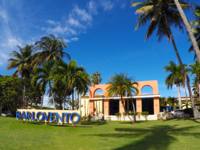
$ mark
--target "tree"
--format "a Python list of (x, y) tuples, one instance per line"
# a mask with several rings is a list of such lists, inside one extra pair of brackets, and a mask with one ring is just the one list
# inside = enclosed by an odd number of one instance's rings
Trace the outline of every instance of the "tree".
[(101, 75), (101, 73), (100, 73), (96, 71), (96, 72), (93, 73), (91, 77), (93, 85), (95, 85), (100, 84), (102, 80)]
[[(192, 27), (192, 31), (196, 39), (198, 46), (199, 48), (200, 46), (200, 6), (196, 6), (195, 11), (193, 11), (194, 14), (196, 19), (195, 21), (191, 21), (190, 24)], [(192, 44), (188, 51), (190, 52), (194, 52), (194, 49)], [(195, 60), (197, 57), (196, 52), (194, 58)], [(192, 41), (190, 39), (190, 37), (188, 41)]]
[[(182, 2), (182, 0), (174, 0), (175, 3), (177, 8), (184, 23), (188, 33), (189, 33), (190, 38), (193, 46), (193, 50), (194, 50), (197, 57), (199, 64), (200, 62), (200, 53), (199, 48), (197, 42), (193, 33), (190, 25), (186, 16), (185, 17), (185, 13), (183, 11), (184, 6), (182, 6), (179, 2), (179, 1)], [(200, 16), (199, 13), (199, 9), (197, 6), (197, 10), (195, 14)]]
[(65, 95), (66, 97), (71, 95), (72, 93), (72, 109), (74, 109), (74, 96), (73, 92), (75, 87), (78, 93), (79, 94), (86, 93), (87, 89), (88, 91), (88, 86), (90, 83), (90, 77), (89, 75), (83, 67), (77, 66), (76, 62), (74, 59), (67, 64), (65, 62), (61, 61), (60, 60), (57, 64), (57, 66), (55, 69), (55, 78), (57, 78), (57, 80), (61, 79), (65, 81)]
[(18, 47), (20, 52), (19, 54), (16, 50), (9, 54), (15, 58), (12, 58), (8, 59), (9, 63), (6, 69), (8, 70), (11, 69), (16, 68), (18, 69), (14, 72), (13, 76), (20, 75), (26, 80), (24, 80), (24, 84), (23, 101), (24, 105), (23, 106), (25, 105), (25, 101), (26, 81), (30, 79), (30, 75), (32, 70), (32, 66), (31, 64), (34, 57), (33, 58), (34, 47), (31, 45), (27, 45), (23, 48), (22, 49), (19, 45)]
[(165, 97), (159, 97), (159, 100), (160, 106), (166, 106)]
[[(165, 81), (165, 85), (166, 84), (168, 89), (173, 87), (174, 83), (176, 85), (178, 89), (179, 105), (179, 109), (181, 109), (181, 101), (180, 86), (184, 86), (185, 82), (184, 81), (184, 76), (182, 72), (181, 73), (181, 69), (180, 65), (177, 66), (174, 62), (170, 61), (169, 64), (169, 66), (165, 66), (164, 69), (166, 72), (170, 72), (170, 73), (167, 77)], [(186, 65), (184, 65), (184, 68), (186, 68)]]
[[(194, 64), (189, 64), (190, 68), (189, 71), (191, 71), (191, 75), (195, 74), (198, 84), (198, 89), (200, 90), (200, 65), (198, 61), (196, 60)], [(200, 94), (200, 91), (197, 92), (199, 92)]]
[(173, 107), (174, 107), (175, 104), (178, 104), (178, 101), (173, 97), (168, 97), (166, 103)]
[(44, 61), (48, 62), (52, 60), (61, 60), (62, 57), (66, 56), (69, 60), (71, 59), (69, 54), (65, 52), (64, 53), (64, 48), (68, 48), (67, 47), (66, 43), (63, 42), (62, 38), (58, 37), (57, 39), (54, 35), (51, 35), (43, 37), (42, 36), (41, 40), (36, 42), (35, 44), (37, 49), (41, 50), (42, 51), (35, 54), (37, 56), (35, 60), (33, 62), (34, 65), (41, 65)]
[[(183, 64), (176, 46), (174, 38), (172, 34), (170, 26), (173, 25), (176, 27), (179, 27), (180, 30), (183, 31), (183, 21), (180, 14), (178, 13), (176, 5), (173, 0), (158, 0), (160, 1), (154, 0), (155, 1), (149, 0), (145, 0), (145, 2), (140, 2), (134, 3), (130, 6), (133, 7), (138, 7), (139, 9), (135, 12), (141, 14), (137, 20), (139, 21), (135, 29), (142, 25), (145, 25), (148, 20), (150, 20), (151, 21), (149, 26), (147, 32), (145, 40), (147, 40), (153, 33), (156, 29), (157, 27), (157, 31), (158, 41), (160, 41), (165, 35), (167, 38), (169, 42), (171, 38), (174, 49), (180, 65), (181, 66), (181, 70), (183, 74), (186, 81), (188, 90), (189, 92), (190, 98), (192, 105), (194, 114), (194, 118), (200, 118), (200, 114), (195, 106), (193, 97), (189, 81), (187, 78), (186, 72), (185, 72)], [(181, 0), (181, 5), (183, 9), (189, 9), (193, 7), (189, 5), (183, 0)]]
[[(107, 83), (108, 85), (107, 89), (108, 93), (108, 97), (111, 96), (116, 95), (120, 95), (121, 99), (121, 102), (124, 108), (124, 110), (127, 116), (128, 116), (132, 123), (134, 123), (130, 117), (129, 116), (125, 108), (125, 105), (123, 99), (123, 95), (124, 97), (126, 93), (132, 95), (131, 92), (133, 92), (135, 88), (136, 87), (131, 88), (130, 85), (131, 83), (130, 82), (132, 79), (127, 77), (127, 73), (126, 72), (124, 73), (116, 74), (112, 76), (109, 78)], [(136, 84), (134, 83), (132, 83), (132, 84)]]
[(138, 93), (138, 88), (137, 90), (138, 83), (133, 80), (133, 78), (129, 78), (129, 81), (126, 81), (129, 83), (126, 84), (127, 88), (127, 92), (126, 90), (127, 94), (127, 96), (130, 96), (131, 98), (131, 100), (133, 108), (133, 113), (134, 121), (136, 124), (136, 114), (137, 116), (135, 109), (134, 103), (133, 100), (132, 95), (137, 95)]
[(35, 75), (33, 79), (33, 82), (37, 82), (41, 85), (43, 90), (42, 89), (43, 94), (41, 95), (44, 95), (44, 90), (47, 85), (49, 86), (52, 98), (53, 98), (54, 109), (56, 110), (55, 100), (54, 98), (52, 86), (53, 77), (54, 75), (53, 73), (54, 69), (53, 71), (56, 62), (53, 60), (49, 61), (51, 62), (46, 62), (43, 64), (43, 68), (37, 67), (34, 69), (34, 73)]

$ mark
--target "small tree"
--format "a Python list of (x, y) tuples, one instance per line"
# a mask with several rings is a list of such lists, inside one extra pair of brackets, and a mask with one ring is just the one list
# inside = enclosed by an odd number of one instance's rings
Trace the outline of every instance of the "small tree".
[(123, 118), (125, 122), (126, 113), (124, 112), (123, 112)]
[(119, 122), (119, 118), (121, 117), (121, 114), (119, 113), (115, 113), (115, 115), (118, 119)]
[(142, 111), (142, 114), (146, 120), (147, 122), (147, 116), (148, 118), (149, 112), (148, 111), (144, 111), (143, 113)]
[[(129, 115), (131, 115), (134, 121), (134, 112), (129, 112)], [(136, 112), (135, 115), (138, 115), (138, 112)]]

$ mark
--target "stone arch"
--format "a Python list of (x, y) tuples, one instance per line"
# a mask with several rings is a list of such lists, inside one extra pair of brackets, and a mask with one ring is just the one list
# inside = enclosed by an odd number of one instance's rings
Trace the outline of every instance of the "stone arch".
[[(141, 95), (152, 95), (153, 94), (153, 89), (152, 86), (149, 85), (144, 85), (144, 86), (142, 86), (142, 88), (141, 88)], [(144, 89), (145, 88), (145, 89)], [(144, 91), (145, 90), (145, 91)]]
[(137, 86), (138, 90), (138, 95), (144, 95), (142, 93), (142, 89), (147, 86), (151, 88), (151, 89), (154, 91), (150, 93), (156, 95), (154, 94), (158, 94), (158, 82), (155, 80), (152, 81), (142, 81), (138, 82), (138, 88)]

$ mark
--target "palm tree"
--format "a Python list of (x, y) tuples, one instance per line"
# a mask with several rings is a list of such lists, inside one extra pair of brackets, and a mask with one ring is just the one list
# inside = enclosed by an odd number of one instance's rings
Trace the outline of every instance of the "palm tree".
[(193, 81), (195, 82), (192, 82), (192, 91), (194, 92), (194, 96), (195, 94), (198, 98), (198, 100), (200, 96), (199, 95), (199, 85), (198, 81), (196, 77), (194, 77)]
[(102, 80), (101, 75), (101, 73), (100, 73), (96, 71), (96, 72), (93, 73), (91, 77), (93, 85), (95, 85), (100, 84)]
[[(189, 71), (191, 71), (191, 75), (195, 74), (196, 78), (198, 82), (198, 87), (199, 85), (198, 89), (200, 90), (200, 65), (198, 61), (196, 60), (194, 64), (189, 64), (190, 67)], [(200, 94), (200, 91), (199, 92)]]
[(74, 109), (74, 97), (73, 99), (74, 94), (73, 93), (75, 87), (76, 89), (78, 94), (86, 93), (87, 89), (88, 91), (88, 86), (90, 83), (90, 77), (88, 73), (86, 73), (85, 69), (82, 67), (76, 65), (76, 61), (74, 59), (67, 64), (65, 62), (61, 61), (60, 61), (57, 63), (57, 67), (55, 69), (55, 78), (63, 78), (61, 79), (65, 81), (65, 96), (70, 96), (72, 93), (72, 109)]
[(68, 48), (67, 47), (66, 43), (63, 42), (62, 38), (58, 37), (57, 39), (54, 35), (51, 35), (43, 37), (42, 36), (41, 40), (36, 42), (35, 44), (37, 48), (38, 49), (42, 51), (35, 54), (37, 56), (35, 60), (34, 59), (33, 64), (38, 65), (40, 65), (45, 61), (49, 62), (51, 60), (61, 60), (62, 57), (65, 56), (70, 60), (71, 59), (69, 54), (65, 52), (64, 53), (64, 48)]
[[(195, 21), (191, 21), (190, 24), (193, 28), (192, 27), (192, 31), (196, 39), (198, 46), (199, 48), (200, 46), (200, 6), (196, 6), (195, 11), (193, 12), (196, 18), (196, 20)], [(194, 49), (192, 44), (190, 48), (189, 47), (189, 52), (194, 52)], [(195, 60), (197, 57), (196, 52), (194, 58)], [(190, 39), (187, 41), (192, 41)]]
[(127, 80), (128, 83), (126, 84), (127, 88), (127, 92), (126, 90), (128, 96), (130, 96), (131, 98), (131, 100), (133, 108), (134, 117), (134, 121), (136, 124), (136, 115), (135, 106), (132, 98), (132, 95), (137, 95), (138, 93), (138, 89), (136, 88), (138, 85), (138, 83), (134, 81), (133, 82), (133, 78), (129, 78), (128, 82)]
[[(174, 83), (176, 85), (178, 89), (179, 105), (179, 109), (181, 109), (181, 99), (180, 90), (180, 86), (184, 86), (185, 82), (184, 81), (184, 77), (181, 71), (181, 69), (180, 65), (177, 66), (174, 62), (170, 61), (169, 64), (169, 66), (165, 66), (164, 69), (166, 72), (170, 72), (170, 73), (167, 77), (165, 81), (165, 85), (166, 84), (168, 89), (173, 87)], [(186, 68), (186, 65), (184, 65), (184, 68)], [(187, 98), (187, 95), (186, 96)]]
[(8, 59), (9, 63), (6, 69), (8, 70), (10, 69), (17, 68), (17, 69), (13, 74), (12, 76), (21, 75), (22, 78), (24, 78), (24, 84), (23, 101), (23, 108), (26, 102), (25, 101), (26, 84), (26, 82), (29, 78), (30, 80), (30, 76), (32, 69), (31, 63), (34, 57), (33, 58), (34, 47), (31, 45), (27, 45), (23, 48), (22, 49), (19, 45), (18, 48), (20, 52), (14, 51), (13, 52), (9, 54), (15, 58), (12, 58)]
[[(53, 61), (47, 62), (49, 63), (45, 62), (43, 65), (43, 68), (37, 67), (34, 69), (34, 73), (35, 75), (33, 79), (34, 82), (34, 80), (37, 81), (41, 86), (42, 84), (43, 89), (46, 89), (43, 87), (46, 87), (48, 85), (50, 89), (50, 92), (52, 96), (54, 107), (55, 111), (56, 110), (55, 99), (53, 94), (52, 83), (54, 74), (53, 73), (53, 69), (55, 68), (53, 68), (55, 65), (55, 61), (51, 60)], [(43, 94), (44, 96), (44, 93)]]
[(173, 109), (174, 107), (174, 105), (179, 103), (178, 102), (174, 97), (168, 97), (166, 103), (170, 105), (170, 107), (171, 105)]
[[(121, 99), (121, 102), (124, 108), (124, 110), (127, 116), (128, 116), (132, 123), (134, 122), (132, 120), (129, 116), (125, 108), (125, 105), (123, 99), (123, 95), (124, 97), (126, 93), (127, 93), (131, 95), (132, 90), (131, 90), (132, 88), (130, 86), (131, 83), (130, 82), (131, 80), (132, 79), (127, 77), (127, 73), (126, 72), (124, 73), (116, 74), (112, 76), (109, 78), (107, 83), (108, 85), (107, 89), (108, 93), (108, 97), (111, 96), (116, 95), (120, 95)], [(134, 86), (133, 89), (135, 89)]]
[[(187, 84), (187, 86), (189, 93), (191, 102), (193, 107), (194, 117), (195, 118), (200, 118), (200, 114), (195, 106), (193, 97), (189, 81), (187, 78), (186, 72), (185, 72), (183, 64), (177, 49), (174, 38), (171, 31), (170, 25), (174, 25), (175, 27), (179, 27), (180, 30), (183, 31), (183, 21), (180, 14), (178, 13), (177, 8), (173, 0), (145, 0), (145, 2), (137, 2), (132, 4), (131, 7), (138, 7), (139, 9), (135, 12), (140, 14), (139, 18), (137, 19), (139, 22), (136, 27), (135, 29), (142, 25), (145, 25), (148, 20), (150, 20), (151, 21), (149, 26), (147, 32), (145, 40), (147, 40), (153, 33), (156, 29), (157, 27), (157, 31), (158, 41), (160, 41), (166, 35), (169, 42), (171, 38), (174, 49), (180, 65), (181, 66), (181, 70), (183, 74)], [(183, 9), (189, 9), (193, 7), (189, 5), (183, 0), (181, 0), (181, 5)], [(200, 57), (198, 60), (199, 60), (200, 63)]]
[[(185, 6), (179, 3), (179, 1), (181, 2), (184, 0), (174, 0), (175, 3), (177, 8), (184, 23), (188, 33), (189, 33), (190, 38), (193, 46), (193, 48), (197, 57), (199, 64), (200, 62), (200, 54), (198, 45), (192, 30), (187, 18), (185, 15), (185, 12), (184, 14), (183, 9)], [(197, 11), (196, 10), (196, 15), (199, 15), (199, 7)], [(200, 118), (200, 113), (199, 116)], [(195, 107), (195, 104), (194, 105)]]

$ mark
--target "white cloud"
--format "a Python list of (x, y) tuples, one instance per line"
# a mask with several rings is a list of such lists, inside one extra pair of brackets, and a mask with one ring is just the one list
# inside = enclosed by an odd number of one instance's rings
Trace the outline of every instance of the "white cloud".
[(6, 53), (0, 52), (0, 58), (7, 59), (8, 59), (8, 55), (4, 54)]
[(97, 5), (94, 1), (90, 0), (90, 1), (87, 5), (88, 8), (91, 13), (95, 14), (99, 13), (97, 11)]
[(47, 27), (42, 27), (41, 29), (49, 33), (50, 34), (66, 34), (71, 35), (75, 35), (78, 33), (76, 31), (68, 27), (65, 27), (58, 26), (51, 28), (52, 27), (48, 27), (46, 28)]
[(72, 41), (68, 39), (64, 39), (62, 40), (66, 43), (70, 43)]
[(59, 25), (61, 23), (51, 20), (47, 20), (46, 22), (52, 25)]
[(78, 41), (78, 38), (77, 37), (73, 37), (72, 39), (71, 37), (71, 41)]
[(22, 46), (21, 41), (20, 39), (10, 38), (9, 37), (7, 45), (11, 48), (18, 46), (16, 45)]
[(92, 21), (92, 17), (90, 13), (87, 13), (85, 9), (81, 9), (77, 6), (75, 6), (75, 7), (72, 11), (74, 15), (77, 15), (78, 19), (79, 17), (81, 21), (90, 22)]
[(100, 0), (100, 3), (104, 10), (104, 11), (108, 11), (113, 9), (114, 8), (114, 4), (109, 0)]
[(74, 19), (70, 14), (68, 21), (66, 21), (70, 24), (69, 25), (76, 27), (84, 28), (86, 27), (82, 25), (79, 21), (80, 20)]
[(5, 22), (6, 24), (8, 21), (8, 15), (7, 15), (5, 10), (3, 10), (0, 6), (0, 15), (3, 19)]

